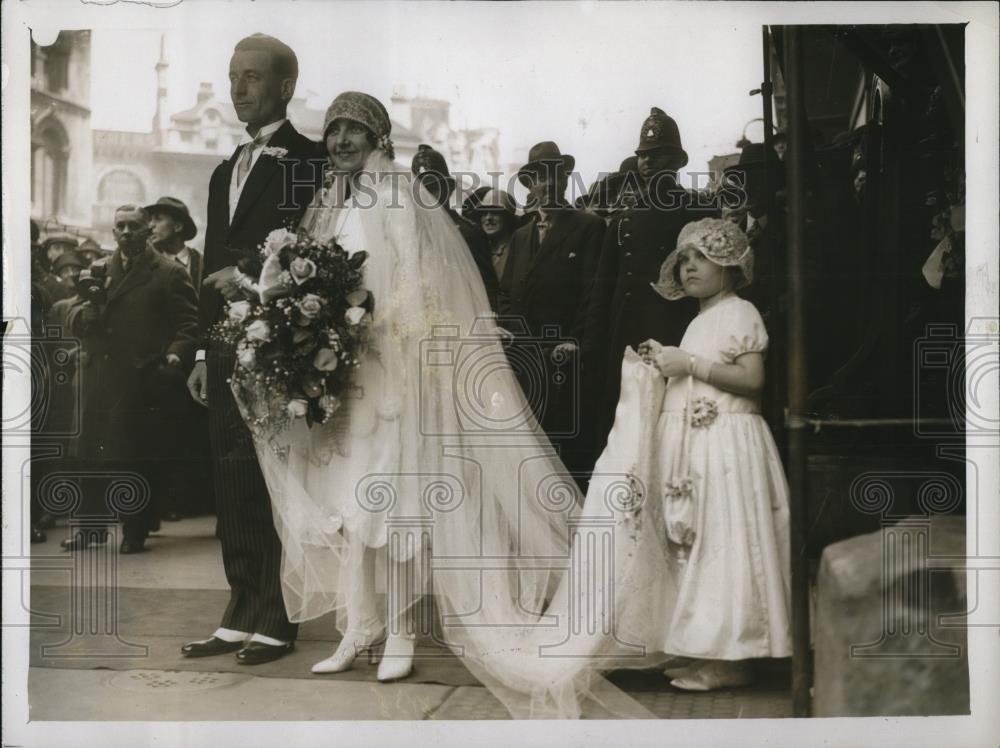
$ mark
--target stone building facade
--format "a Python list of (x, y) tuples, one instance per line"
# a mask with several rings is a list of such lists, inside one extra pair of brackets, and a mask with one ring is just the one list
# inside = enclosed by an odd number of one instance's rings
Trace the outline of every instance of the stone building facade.
[(31, 129), (31, 217), (38, 222), (44, 232), (67, 229), (78, 232), (90, 226), (93, 152), (90, 99), (90, 31), (60, 31), (54, 43), (42, 47), (32, 40), (30, 47), (31, 82), (30, 87)]

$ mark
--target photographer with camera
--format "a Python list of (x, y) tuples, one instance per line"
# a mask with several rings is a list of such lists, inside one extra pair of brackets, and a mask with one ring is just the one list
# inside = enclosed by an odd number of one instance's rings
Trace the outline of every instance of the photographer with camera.
[[(106, 264), (96, 262), (76, 285), (80, 300), (67, 315), (68, 332), (83, 339), (83, 353), (81, 365), (82, 427), (77, 452), (82, 468), (106, 471), (109, 477), (132, 473), (146, 486), (155, 486), (155, 440), (148, 438), (162, 417), (151, 393), (167, 367), (181, 367), (184, 361), (189, 364), (197, 330), (197, 298), (186, 268), (163, 257), (149, 245), (149, 216), (141, 206), (125, 205), (116, 210), (113, 231), (118, 248)], [(106, 542), (108, 530), (101, 520), (113, 521), (114, 509), (108, 506), (105, 491), (84, 492), (81, 510), (89, 523), (62, 543), (64, 550), (84, 550), (89, 544)], [(123, 517), (124, 531), (121, 553), (142, 552), (153, 518), (151, 497), (147, 495), (141, 505)]]

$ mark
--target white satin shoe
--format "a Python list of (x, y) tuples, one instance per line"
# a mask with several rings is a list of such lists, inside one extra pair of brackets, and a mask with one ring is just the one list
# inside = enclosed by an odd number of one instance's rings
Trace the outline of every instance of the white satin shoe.
[(390, 635), (387, 639), (383, 655), (378, 668), (377, 676), (378, 682), (388, 682), (405, 678), (411, 674), (413, 669), (413, 657), (415, 649), (415, 635)]
[(707, 691), (748, 685), (753, 682), (753, 674), (746, 661), (704, 661), (701, 666), (690, 670), (686, 673), (672, 680), (671, 685), (679, 689), (689, 691)]
[(334, 654), (312, 666), (311, 672), (318, 674), (340, 673), (349, 670), (357, 657), (361, 652), (371, 648), (374, 644), (381, 640), (384, 634), (384, 629), (376, 629), (374, 634), (364, 631), (348, 631), (344, 635)]

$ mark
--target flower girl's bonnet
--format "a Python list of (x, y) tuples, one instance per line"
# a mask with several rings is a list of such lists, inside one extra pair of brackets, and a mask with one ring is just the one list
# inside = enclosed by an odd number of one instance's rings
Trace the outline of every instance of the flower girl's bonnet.
[(735, 288), (741, 288), (751, 284), (753, 276), (753, 253), (745, 234), (736, 224), (722, 219), (706, 218), (685, 225), (679, 233), (676, 247), (662, 264), (658, 282), (650, 284), (660, 295), (669, 300), (676, 300), (687, 296), (677, 275), (677, 264), (682, 251), (689, 248), (696, 249), (712, 262), (722, 267), (735, 266), (740, 268), (742, 276)]

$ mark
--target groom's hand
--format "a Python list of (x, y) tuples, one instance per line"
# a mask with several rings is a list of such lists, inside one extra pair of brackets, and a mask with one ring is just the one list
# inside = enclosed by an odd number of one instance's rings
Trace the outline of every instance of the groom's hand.
[(192, 371), (187, 380), (187, 388), (193, 399), (198, 403), (204, 406), (208, 407), (207, 382), (207, 367), (205, 361), (196, 362)]
[(234, 266), (227, 266), (214, 272), (206, 277), (203, 281), (202, 285), (217, 289), (228, 302), (242, 298), (242, 290), (237, 282), (237, 268)]

